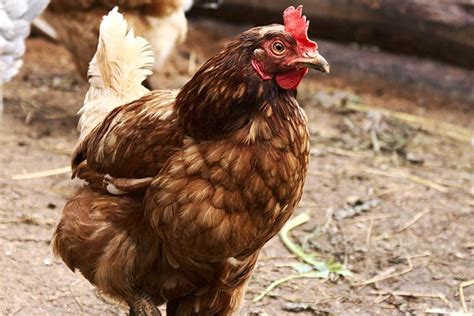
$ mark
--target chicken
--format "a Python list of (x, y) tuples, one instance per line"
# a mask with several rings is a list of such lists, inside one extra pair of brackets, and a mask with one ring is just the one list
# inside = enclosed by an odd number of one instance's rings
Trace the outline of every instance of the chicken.
[(48, 4), (49, 0), (0, 0), (0, 85), (8, 81), (17, 74), (23, 63), (23, 57), (25, 50), (25, 38), (29, 35), (31, 23), (45, 8)]
[(44, 19), (56, 30), (58, 39), (72, 54), (78, 70), (83, 77), (87, 79), (88, 64), (95, 52), (97, 45), (97, 37), (100, 18), (115, 6), (120, 5), (127, 19), (138, 35), (142, 36), (150, 42), (156, 59), (155, 70), (159, 69), (173, 50), (176, 44), (181, 42), (185, 39), (187, 32), (187, 21), (184, 13), (192, 6), (193, 0), (52, 0), (44, 15)]
[[(289, 7), (284, 13), (284, 25), (275, 24), (251, 29), (239, 35), (221, 52), (206, 62), (180, 91), (147, 91), (141, 84), (149, 72), (150, 64), (149, 48), (144, 40), (124, 31), (126, 24), (118, 12), (114, 10), (102, 21), (98, 49), (91, 64), (91, 86), (86, 98), (81, 120), (81, 137), (73, 156), (72, 167), (75, 175), (90, 182), (66, 204), (54, 235), (53, 249), (73, 271), (78, 270), (102, 292), (129, 305), (131, 315), (160, 315), (157, 306), (167, 303), (167, 315), (235, 315), (239, 310), (260, 250), (281, 228), (293, 212), (301, 197), (306, 174), (309, 154), (309, 139), (305, 115), (295, 99), (297, 87), (310, 68), (329, 73), (329, 65), (319, 53), (317, 44), (307, 37), (308, 24), (300, 8)], [(99, 106), (109, 107), (107, 111), (99, 112), (93, 110)]]

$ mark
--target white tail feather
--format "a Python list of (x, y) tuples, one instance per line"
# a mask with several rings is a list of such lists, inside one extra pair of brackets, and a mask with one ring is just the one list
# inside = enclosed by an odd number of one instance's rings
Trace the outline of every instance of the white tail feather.
[(87, 134), (104, 119), (109, 112), (117, 107), (142, 97), (148, 90), (141, 84), (152, 73), (151, 69), (154, 63), (154, 54), (148, 41), (141, 37), (135, 37), (133, 30), (129, 30), (127, 23), (122, 14), (118, 13), (118, 8), (116, 7), (101, 21), (100, 32), (97, 51), (90, 63), (88, 72), (90, 88), (86, 95), (83, 106), (79, 112), (81, 116), (79, 122), (80, 140), (84, 139)]

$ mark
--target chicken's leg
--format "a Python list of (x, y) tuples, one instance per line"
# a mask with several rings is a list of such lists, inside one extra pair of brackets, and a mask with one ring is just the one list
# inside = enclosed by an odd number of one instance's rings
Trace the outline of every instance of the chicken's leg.
[(136, 296), (132, 303), (130, 303), (130, 307), (129, 316), (161, 316), (161, 313), (153, 300), (150, 296), (142, 292)]
[(228, 289), (224, 291), (211, 291), (201, 295), (195, 295), (191, 294), (179, 299), (171, 300), (167, 302), (167, 316), (191, 315), (202, 316), (224, 316), (237, 315), (242, 305), (249, 278), (241, 285), (233, 289)]

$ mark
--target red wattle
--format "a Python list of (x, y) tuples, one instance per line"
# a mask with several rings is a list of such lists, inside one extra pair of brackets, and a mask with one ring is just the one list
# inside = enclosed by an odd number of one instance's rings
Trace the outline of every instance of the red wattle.
[(290, 90), (296, 89), (306, 73), (308, 72), (308, 68), (302, 68), (302, 69), (290, 72), (283, 74), (276, 75), (275, 79), (279, 87), (283, 89)]

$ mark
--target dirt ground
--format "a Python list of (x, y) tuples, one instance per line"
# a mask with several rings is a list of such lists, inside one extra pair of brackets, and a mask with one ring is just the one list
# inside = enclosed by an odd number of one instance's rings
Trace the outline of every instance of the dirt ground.
[[(323, 262), (342, 262), (353, 273), (350, 277), (304, 278), (310, 268), (285, 247), (279, 238), (274, 238), (264, 248), (246, 297), (244, 315), (419, 315), (474, 310), (474, 286), (464, 287), (464, 300), (460, 295), (460, 283), (474, 279), (474, 151), (470, 142), (454, 137), (467, 131), (439, 125), (431, 129), (416, 121), (408, 124), (376, 111), (357, 111), (357, 105), (364, 104), (413, 114), (412, 118), (430, 118), (454, 124), (470, 131), (474, 130), (474, 106), (409, 89), (398, 90), (383, 82), (371, 83), (344, 77), (316, 75), (306, 80), (300, 91), (300, 98), (309, 118), (312, 137), (312, 157), (304, 196), (296, 214), (309, 214), (310, 221), (292, 230), (292, 241)], [(29, 39), (25, 64), (20, 75), (4, 87), (4, 107), (0, 129), (0, 313), (6, 315), (125, 315), (127, 310), (104, 299), (80, 274), (74, 274), (51, 253), (50, 240), (62, 207), (81, 182), (71, 181), (69, 173), (36, 178), (34, 173), (66, 167), (77, 138), (75, 114), (80, 107), (87, 86), (76, 74), (69, 55), (64, 49), (43, 39)], [(217, 51), (229, 38), (205, 23), (194, 24), (188, 40), (155, 79), (164, 88), (181, 86), (207, 57)], [(275, 280), (294, 275), (299, 277), (281, 284), (257, 301), (252, 301)], [(447, 138), (445, 129), (457, 135)]]

